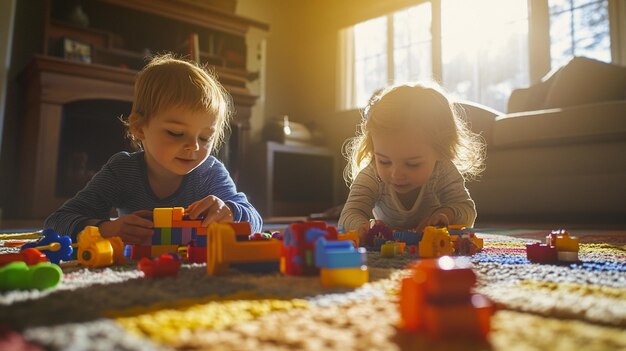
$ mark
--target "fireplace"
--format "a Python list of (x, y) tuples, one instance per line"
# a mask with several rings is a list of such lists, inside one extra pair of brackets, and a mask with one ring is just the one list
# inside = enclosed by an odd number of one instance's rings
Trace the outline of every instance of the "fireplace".
[[(18, 212), (18, 218), (44, 218), (60, 206), (82, 188), (95, 172), (117, 151), (131, 150), (125, 135), (125, 129), (117, 117), (128, 116), (131, 109), (132, 93), (136, 71), (102, 65), (78, 63), (52, 57), (36, 56), (28, 66), (22, 78), (25, 89), (25, 103), (20, 146)], [(227, 166), (236, 180), (239, 166), (243, 159), (251, 106), (256, 99), (248, 95), (232, 94), (238, 118), (231, 123), (232, 134), (219, 156)]]
[(67, 103), (62, 108), (62, 113), (60, 135), (57, 164), (55, 192), (55, 197), (68, 198), (84, 187), (91, 178), (106, 162), (115, 153), (123, 150), (131, 151), (130, 143), (125, 139), (125, 128), (117, 117), (123, 116), (128, 117), (132, 107), (131, 102), (125, 101), (102, 99), (87, 99)]

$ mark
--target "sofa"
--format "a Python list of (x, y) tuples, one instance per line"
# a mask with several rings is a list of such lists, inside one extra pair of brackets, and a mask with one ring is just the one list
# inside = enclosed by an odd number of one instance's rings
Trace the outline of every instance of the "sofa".
[(495, 219), (550, 222), (574, 221), (578, 223), (626, 223), (626, 67), (602, 62), (582, 57), (575, 57), (564, 66), (548, 74), (538, 83), (526, 88), (514, 90), (509, 99), (506, 114), (469, 102), (461, 103), (473, 131), (482, 133), (487, 145), (486, 169), (480, 178), (467, 184), (477, 206), (479, 223)]

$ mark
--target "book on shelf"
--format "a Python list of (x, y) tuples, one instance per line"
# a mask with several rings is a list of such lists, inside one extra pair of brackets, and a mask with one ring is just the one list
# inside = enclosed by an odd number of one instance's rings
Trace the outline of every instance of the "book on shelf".
[(198, 33), (193, 32), (189, 34), (188, 45), (188, 53), (190, 57), (190, 59), (194, 60), (196, 63), (200, 63), (200, 59), (199, 40)]

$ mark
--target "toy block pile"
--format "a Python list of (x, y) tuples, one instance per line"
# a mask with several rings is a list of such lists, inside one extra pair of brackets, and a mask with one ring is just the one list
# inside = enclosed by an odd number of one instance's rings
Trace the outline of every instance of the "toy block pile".
[(402, 279), (399, 303), (401, 321), (399, 325), (400, 329), (410, 332), (419, 332), (434, 338), (453, 337), (468, 337), (484, 340), (489, 332), (491, 316), (494, 311), (493, 303), (484, 296), (472, 293), (471, 290), (476, 283), (476, 276), (472, 269), (470, 260), (466, 257), (458, 257), (444, 256), (437, 259), (421, 259), (409, 267), (413, 274)]
[(354, 238), (350, 235), (343, 235), (340, 241), (337, 229), (333, 226), (328, 226), (325, 222), (319, 221), (292, 223), (285, 231), (281, 251), (281, 272), (287, 275), (320, 275), (321, 284), (327, 287), (345, 287), (354, 288), (362, 285), (369, 280), (369, 273), (365, 264), (366, 260), (366, 248), (356, 248)]
[(188, 261), (191, 263), (197, 263), (206, 262), (206, 239), (207, 227), (202, 227), (202, 220), (190, 220), (184, 213), (184, 207), (175, 207), (171, 208), (154, 208), (153, 213), (154, 232), (149, 242), (142, 243), (141, 245), (133, 245), (131, 251), (131, 259), (138, 260), (144, 257), (151, 258), (159, 257), (162, 253), (176, 252), (180, 246), (188, 246), (187, 251)]
[(544, 263), (546, 264), (564, 262), (562, 263), (573, 262), (578, 262), (579, 240), (577, 237), (570, 236), (568, 232), (562, 229), (560, 230), (553, 230), (546, 238), (546, 244), (536, 243), (526, 244), (527, 259), (532, 262), (537, 263)]
[(314, 258), (315, 243), (318, 238), (323, 237), (327, 240), (338, 240), (338, 233), (335, 227), (329, 226), (324, 221), (311, 221), (307, 222), (292, 223), (285, 229), (281, 251), (281, 272), (287, 275), (315, 275), (319, 274), (319, 268), (315, 265)]
[(428, 226), (420, 233), (413, 230), (393, 230), (381, 221), (374, 221), (364, 240), (365, 245), (371, 247), (375, 250), (380, 250), (382, 257), (393, 257), (400, 253), (404, 253), (406, 248), (409, 254), (416, 254), (423, 258), (431, 258), (440, 257), (446, 255), (472, 255), (479, 251), (483, 248), (483, 240), (477, 237), (471, 228), (467, 228), (462, 225), (451, 225), (447, 227), (440, 227)]

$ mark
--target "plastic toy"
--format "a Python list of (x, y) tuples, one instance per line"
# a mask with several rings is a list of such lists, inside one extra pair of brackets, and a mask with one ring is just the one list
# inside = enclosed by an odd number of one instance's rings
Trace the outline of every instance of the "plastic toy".
[(319, 268), (314, 263), (315, 247), (317, 239), (322, 237), (328, 240), (338, 240), (338, 234), (337, 229), (333, 226), (328, 226), (324, 221), (310, 221), (306, 222), (291, 223), (285, 230), (281, 251), (281, 261), (280, 268), (283, 273), (287, 275), (315, 275), (319, 274)]
[(444, 256), (436, 259), (422, 259), (409, 267), (412, 271), (412, 275), (402, 279), (399, 303), (400, 317), (399, 328), (409, 332), (419, 332), (435, 338), (451, 337), (455, 338), (462, 337), (485, 339), (490, 330), (490, 320), (494, 310), (492, 302), (482, 295), (472, 294), (470, 289), (476, 284), (476, 276), (472, 270), (470, 260), (465, 257), (458, 257)]
[(338, 236), (338, 240), (350, 240), (352, 241), (355, 248), (361, 247), (360, 246), (360, 239), (356, 231), (353, 230), (346, 233), (339, 233)]
[[(32, 289), (43, 290), (55, 287), (61, 281), (63, 274), (59, 266), (49, 262), (40, 262), (33, 265), (29, 265), (25, 262), (21, 261), (12, 262), (0, 267), (0, 290), (25, 290)], [(29, 251), (34, 249), (25, 249)]]
[(181, 265), (181, 258), (178, 254), (170, 253), (162, 254), (159, 257), (152, 260), (145, 257), (140, 260), (137, 265), (137, 269), (143, 272), (146, 277), (155, 278), (173, 276), (177, 275)]
[(328, 241), (323, 237), (319, 237), (316, 242), (315, 253), (315, 266), (320, 269), (320, 274), (321, 284), (326, 287), (343, 287), (354, 288), (362, 285), (369, 280), (369, 274), (366, 264), (366, 252), (365, 248), (355, 248), (351, 241)]
[(452, 255), (454, 252), (454, 248), (449, 234), (446, 228), (437, 228), (432, 226), (428, 226), (424, 228), (423, 236), (418, 247), (419, 256), (423, 258), (431, 258), (440, 257), (446, 255)]
[(42, 237), (37, 241), (25, 244), (20, 248), (23, 250), (29, 248), (36, 248), (46, 255), (50, 262), (58, 264), (62, 261), (68, 261), (72, 260), (72, 254), (73, 252), (71, 236), (60, 236), (58, 233), (51, 229), (44, 229), (42, 233)]
[[(426, 227), (421, 233), (411, 230), (393, 230), (389, 228), (381, 221), (375, 221), (366, 238), (364, 244), (380, 250), (383, 257), (393, 257), (393, 255), (404, 252), (404, 248), (408, 248), (409, 253), (416, 254), (424, 258), (430, 258), (439, 257), (445, 255), (471, 255), (481, 250), (483, 246), (483, 240), (477, 237), (474, 229), (466, 227), (462, 225), (451, 225), (448, 227), (439, 228), (431, 226)], [(403, 243), (405, 247), (399, 247), (392, 253), (390, 244), (384, 244), (392, 240), (396, 242)], [(385, 240), (389, 237), (393, 238)]]
[(527, 259), (532, 262), (538, 263), (549, 264), (563, 262), (578, 262), (579, 242), (578, 238), (574, 237), (570, 237), (568, 231), (562, 230), (553, 230), (546, 238), (546, 244), (534, 243), (526, 244)]
[(385, 242), (393, 240), (393, 231), (383, 222), (379, 220), (371, 221), (372, 224), (369, 230), (366, 234), (363, 239), (364, 245), (378, 248)]
[(381, 246), (380, 251), (381, 257), (390, 258), (391, 258), (395, 257), (396, 253), (396, 247), (395, 242), (389, 241), (388, 241), (382, 245)]
[(81, 265), (95, 268), (109, 266), (113, 264), (123, 264), (127, 261), (124, 256), (124, 244), (119, 237), (113, 237), (106, 239), (101, 236), (98, 228), (94, 226), (87, 226), (78, 234), (78, 260)]
[(277, 271), (279, 266), (281, 251), (281, 241), (276, 239), (260, 240), (249, 241), (249, 240), (237, 241), (236, 236), (247, 237), (251, 231), (250, 224), (246, 222), (232, 223), (220, 223), (214, 222), (209, 225), (206, 235), (207, 239), (206, 255), (207, 259), (207, 272), (209, 276), (223, 274), (229, 269), (231, 264), (244, 263), (252, 263), (252, 265), (247, 267), (253, 269), (256, 264), (262, 267), (264, 272), (267, 268), (266, 264), (274, 266)]
[(32, 265), (43, 262), (47, 262), (49, 261), (46, 255), (37, 249), (33, 248), (29, 248), (21, 251), (17, 253), (8, 253), (0, 255), (0, 267), (13, 262), (23, 262), (28, 265)]

